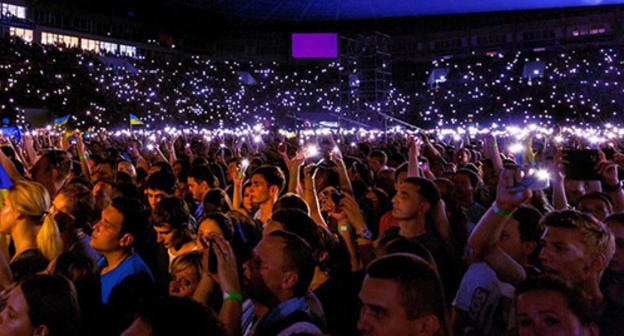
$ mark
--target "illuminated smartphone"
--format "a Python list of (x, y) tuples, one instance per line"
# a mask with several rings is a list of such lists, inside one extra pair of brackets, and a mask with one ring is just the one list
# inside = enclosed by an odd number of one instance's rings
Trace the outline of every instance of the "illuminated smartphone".
[(510, 188), (507, 188), (507, 191), (513, 193), (520, 192), (527, 189), (536, 190), (540, 190), (547, 189), (550, 185), (548, 176), (541, 176), (536, 173), (527, 176), (521, 180), (519, 184)]

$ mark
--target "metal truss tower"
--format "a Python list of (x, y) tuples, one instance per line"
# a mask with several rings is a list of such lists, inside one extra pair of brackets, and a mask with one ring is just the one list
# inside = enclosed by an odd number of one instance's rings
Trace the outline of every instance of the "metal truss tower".
[(383, 116), (393, 113), (385, 107), (391, 87), (392, 78), (391, 65), (391, 56), (389, 50), (390, 36), (377, 32), (366, 35), (359, 34), (353, 37), (340, 36), (340, 51), (339, 55), (340, 69), (340, 117), (345, 120), (376, 127), (384, 127), (388, 119)]

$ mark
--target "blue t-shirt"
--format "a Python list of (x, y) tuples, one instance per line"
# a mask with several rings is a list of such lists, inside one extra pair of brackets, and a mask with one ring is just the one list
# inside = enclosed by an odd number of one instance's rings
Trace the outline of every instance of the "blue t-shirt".
[[(142, 273), (148, 274), (152, 282), (154, 282), (153, 276), (149, 268), (138, 254), (132, 254), (115, 268), (105, 274), (101, 275), (101, 285), (102, 303), (107, 304), (110, 295), (115, 286), (119, 284), (127, 277), (135, 274)], [(102, 256), (98, 261), (98, 266), (101, 270), (106, 264), (106, 259)]]

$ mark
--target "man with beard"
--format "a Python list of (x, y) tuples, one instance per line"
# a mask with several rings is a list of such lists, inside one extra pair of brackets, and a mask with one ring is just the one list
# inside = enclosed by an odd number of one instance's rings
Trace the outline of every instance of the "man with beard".
[(254, 250), (251, 259), (243, 265), (244, 274), (243, 283), (245, 292), (253, 305), (253, 312), (250, 318), (243, 318), (243, 335), (278, 335), (282, 336), (294, 334), (323, 335), (318, 322), (313, 318), (305, 298), (307, 292), (314, 273), (314, 261), (311, 248), (304, 240), (294, 234), (281, 231), (274, 231), (263, 238)]

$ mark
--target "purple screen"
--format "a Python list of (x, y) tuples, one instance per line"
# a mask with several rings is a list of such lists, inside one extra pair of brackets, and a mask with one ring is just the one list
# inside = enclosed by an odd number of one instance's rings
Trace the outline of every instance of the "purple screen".
[(338, 54), (338, 38), (336, 33), (292, 33), (292, 58), (337, 58)]

